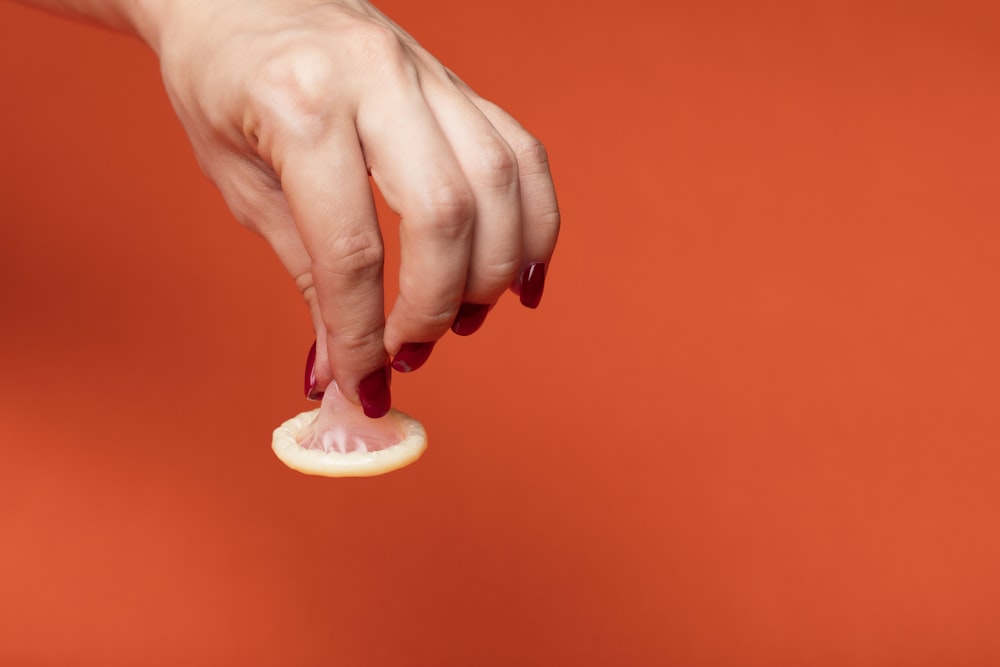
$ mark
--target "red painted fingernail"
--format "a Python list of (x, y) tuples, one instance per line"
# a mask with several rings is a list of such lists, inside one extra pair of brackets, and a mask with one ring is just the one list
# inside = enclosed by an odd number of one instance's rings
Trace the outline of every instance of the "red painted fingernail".
[(520, 301), (523, 306), (533, 309), (537, 308), (541, 300), (545, 282), (546, 267), (545, 263), (537, 262), (528, 265), (522, 272), (520, 282)]
[(390, 367), (387, 365), (374, 371), (359, 382), (358, 393), (364, 413), (371, 418), (379, 418), (387, 414), (391, 406), (391, 398), (389, 384), (391, 374)]
[(392, 362), (392, 368), (401, 372), (409, 372), (414, 371), (421, 367), (428, 359), (432, 351), (435, 344), (434, 342), (426, 342), (424, 343), (406, 343), (402, 345)]
[(489, 304), (478, 304), (462, 303), (460, 307), (457, 315), (451, 327), (452, 331), (458, 335), (467, 336), (475, 332), (482, 326), (490, 308)]
[(306, 364), (304, 385), (306, 398), (310, 400), (318, 400), (322, 399), (324, 392), (317, 390), (315, 372), (316, 343), (315, 340), (309, 351)]

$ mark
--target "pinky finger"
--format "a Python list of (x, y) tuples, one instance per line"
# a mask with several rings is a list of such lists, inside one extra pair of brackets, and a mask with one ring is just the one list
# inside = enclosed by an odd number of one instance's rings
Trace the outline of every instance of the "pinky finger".
[(466, 89), (471, 101), (480, 109), (510, 146), (516, 156), (520, 188), (523, 225), (523, 266), (511, 287), (512, 291), (519, 295), (522, 305), (535, 309), (540, 303), (547, 273), (559, 234), (560, 226), (560, 214), (547, 153), (542, 143), (526, 131), (517, 121), (495, 104), (483, 99)]

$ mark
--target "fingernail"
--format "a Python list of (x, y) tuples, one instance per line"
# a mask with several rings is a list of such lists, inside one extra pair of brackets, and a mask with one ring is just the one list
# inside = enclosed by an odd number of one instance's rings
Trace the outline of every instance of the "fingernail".
[(528, 265), (522, 272), (520, 282), (520, 301), (523, 306), (534, 309), (537, 308), (541, 300), (544, 288), (546, 268), (545, 263), (537, 262)]
[(392, 368), (401, 372), (409, 372), (414, 371), (421, 367), (428, 359), (434, 347), (435, 342), (427, 342), (423, 343), (406, 343), (402, 345), (392, 362)]
[(489, 304), (478, 304), (462, 303), (460, 307), (457, 315), (451, 327), (452, 331), (458, 335), (467, 336), (475, 332), (482, 326), (490, 308)]
[(305, 379), (304, 383), (305, 395), (307, 399), (317, 401), (323, 398), (324, 392), (316, 390), (315, 364), (316, 350), (316, 342), (314, 341), (307, 356), (307, 360), (305, 370)]
[(391, 405), (391, 398), (389, 386), (390, 369), (388, 365), (374, 371), (359, 382), (358, 393), (364, 413), (371, 418), (379, 418), (388, 413)]

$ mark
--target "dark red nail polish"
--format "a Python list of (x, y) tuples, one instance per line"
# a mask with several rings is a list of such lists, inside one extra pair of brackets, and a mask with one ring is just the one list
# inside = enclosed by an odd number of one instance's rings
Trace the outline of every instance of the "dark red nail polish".
[(307, 360), (305, 370), (305, 378), (304, 385), (306, 398), (310, 400), (320, 400), (325, 393), (316, 389), (315, 365), (316, 349), (316, 342), (314, 341), (307, 356)]
[(544, 288), (546, 268), (545, 263), (537, 262), (528, 265), (523, 271), (521, 275), (520, 286), (520, 301), (523, 306), (533, 309), (537, 308), (541, 300)]
[(393, 369), (402, 372), (409, 372), (414, 371), (421, 367), (428, 359), (434, 347), (435, 342), (427, 342), (423, 343), (406, 343), (401, 346), (399, 351), (396, 355), (391, 364)]
[(358, 394), (364, 413), (371, 418), (379, 418), (387, 414), (391, 406), (391, 397), (389, 385), (391, 370), (387, 365), (374, 371), (360, 381), (358, 388)]
[(490, 308), (489, 304), (478, 304), (462, 303), (451, 328), (456, 335), (467, 336), (475, 332), (482, 326)]

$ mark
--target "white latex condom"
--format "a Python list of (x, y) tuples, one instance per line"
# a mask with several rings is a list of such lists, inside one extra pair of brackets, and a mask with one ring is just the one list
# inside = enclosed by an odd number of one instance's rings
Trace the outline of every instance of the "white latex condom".
[(320, 408), (302, 413), (284, 423), (273, 432), (272, 448), (278, 458), (290, 468), (308, 474), (336, 477), (341, 476), (369, 476), (381, 474), (403, 467), (418, 459), (426, 448), (427, 442), (425, 429), (420, 422), (395, 409), (380, 419), (372, 419), (365, 416), (360, 406), (353, 404), (344, 397), (334, 382), (325, 391)]

